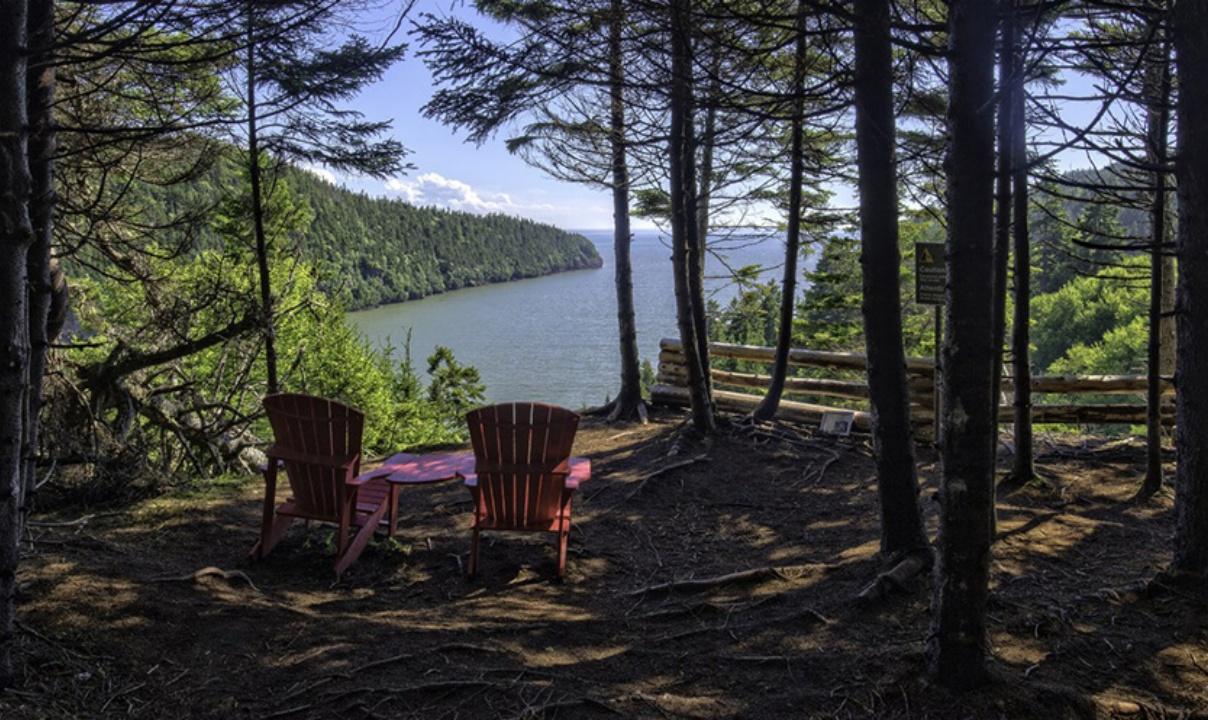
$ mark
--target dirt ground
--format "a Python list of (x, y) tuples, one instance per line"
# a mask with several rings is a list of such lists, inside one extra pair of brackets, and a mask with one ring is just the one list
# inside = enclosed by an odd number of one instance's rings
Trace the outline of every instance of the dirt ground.
[[(1000, 496), (989, 623), (997, 682), (960, 699), (922, 681), (922, 649), (928, 626), (929, 578), (868, 608), (853, 599), (879, 571), (877, 502), (867, 439), (769, 438), (733, 424), (710, 447), (684, 446), (668, 457), (681, 416), (663, 413), (647, 426), (622, 428), (586, 423), (575, 452), (592, 457), (595, 477), (578, 495), (567, 580), (555, 583), (553, 536), (487, 536), (479, 579), (468, 583), (460, 572), (468, 546), (468, 493), (454, 483), (404, 490), (399, 537), (374, 544), (338, 584), (330, 568), (330, 529), (296, 527), (269, 559), (254, 564), (245, 558), (258, 533), (259, 479), (163, 495), (125, 508), (67, 508), (38, 518), (23, 568), (18, 645), (27, 662), (24, 686), (0, 697), (0, 718), (494, 718), (501, 717), (770, 718), (853, 717), (917, 718), (1208, 717), (1208, 613), (1205, 603), (1176, 588), (1144, 585), (1166, 562), (1173, 521), (1169, 495), (1139, 506), (1128, 501), (1141, 479), (1143, 454), (1135, 442), (1044, 439), (1037, 462), (1062, 490), (1030, 489)], [(658, 583), (773, 567), (755, 578), (693, 592), (660, 592)], [(925, 509), (934, 533), (934, 455), (921, 450)], [(212, 566), (234, 574), (193, 573)]]

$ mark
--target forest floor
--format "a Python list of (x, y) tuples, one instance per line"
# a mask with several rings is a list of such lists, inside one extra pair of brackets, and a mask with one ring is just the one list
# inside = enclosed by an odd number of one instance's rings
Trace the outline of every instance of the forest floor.
[[(553, 536), (486, 536), (479, 579), (468, 581), (460, 574), (468, 546), (468, 493), (455, 483), (404, 489), (399, 537), (370, 547), (338, 584), (331, 571), (329, 528), (295, 528), (267, 561), (245, 559), (257, 535), (262, 484), (255, 478), (164, 494), (123, 508), (65, 508), (39, 516), (22, 570), (18, 646), (26, 662), (23, 686), (0, 696), (1, 718), (492, 718), (501, 717), (770, 718), (851, 717), (919, 718), (1208, 717), (1208, 608), (1203, 600), (1160, 584), (1146, 585), (1167, 561), (1174, 513), (1168, 493), (1142, 505), (1129, 501), (1142, 476), (1143, 448), (1133, 441), (1046, 437), (1038, 443), (1038, 466), (1061, 486), (1000, 493), (989, 621), (996, 682), (970, 695), (956, 698), (922, 681), (930, 579), (865, 608), (854, 597), (883, 569), (879, 563), (877, 495), (867, 438), (770, 438), (733, 423), (708, 447), (688, 447), (669, 457), (682, 416), (663, 412), (647, 426), (619, 428), (585, 422), (575, 452), (593, 458), (594, 477), (577, 498), (567, 580), (555, 582)], [(760, 568), (740, 581), (670, 593), (658, 584)], [(935, 454), (922, 449), (923, 507), (935, 533)]]

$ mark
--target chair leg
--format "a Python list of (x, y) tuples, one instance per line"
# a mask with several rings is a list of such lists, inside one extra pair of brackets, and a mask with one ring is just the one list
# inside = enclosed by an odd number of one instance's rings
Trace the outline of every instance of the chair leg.
[(568, 530), (559, 531), (559, 553), (557, 571), (558, 578), (564, 578), (567, 558), (569, 534)]
[(367, 517), (357, 533), (341, 552), (335, 564), (335, 570), (337, 578), (358, 559), (376, 530), (387, 510), (387, 506), (383, 504), (376, 509), (371, 515)]
[(466, 576), (471, 579), (475, 577), (477, 572), (479, 549), (479, 541), (480, 531), (476, 528), (472, 528), (472, 534), (471, 543)]
[(254, 559), (261, 559), (267, 556), (275, 547), (284, 536), (295, 520), (292, 516), (276, 516), (268, 521), (268, 526), (262, 529), (261, 539), (255, 545), (249, 555)]
[(275, 544), (274, 535), (278, 539), (283, 530), (278, 530), (277, 525), (281, 523), (276, 516), (275, 507), (275, 493), (277, 473), (277, 461), (271, 459), (263, 471), (265, 483), (265, 492), (262, 504), (262, 521), (260, 538), (251, 551), (250, 556), (254, 559), (260, 559), (267, 555)]

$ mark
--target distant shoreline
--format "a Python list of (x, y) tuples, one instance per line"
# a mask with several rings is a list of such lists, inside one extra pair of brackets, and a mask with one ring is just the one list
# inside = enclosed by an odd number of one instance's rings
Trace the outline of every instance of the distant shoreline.
[(548, 272), (511, 278), (464, 285), (409, 298), (390, 300), (374, 304), (348, 309), (347, 313), (359, 313), (387, 307), (406, 304), (438, 296), (476, 288), (508, 284), (528, 280), (533, 280), (571, 272), (602, 269), (606, 266), (603, 257), (598, 255), (598, 262), (574, 267), (565, 267), (552, 270)]

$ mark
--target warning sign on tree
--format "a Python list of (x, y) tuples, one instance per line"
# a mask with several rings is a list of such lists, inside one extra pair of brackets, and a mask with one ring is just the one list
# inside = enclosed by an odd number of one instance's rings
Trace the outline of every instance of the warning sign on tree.
[(915, 271), (916, 303), (920, 304), (937, 305), (945, 305), (946, 267), (946, 249), (944, 243), (915, 243)]

